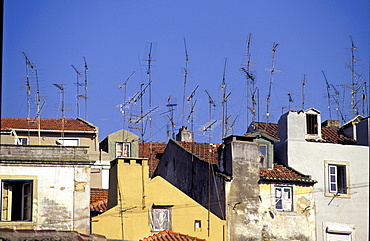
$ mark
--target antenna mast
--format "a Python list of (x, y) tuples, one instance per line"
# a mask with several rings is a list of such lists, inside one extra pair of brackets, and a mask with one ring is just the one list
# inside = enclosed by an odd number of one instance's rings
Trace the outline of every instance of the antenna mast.
[(306, 74), (303, 75), (302, 86), (302, 110), (304, 110), (305, 106), (305, 92), (306, 78)]
[(23, 56), (24, 55), (26, 62), (26, 76), (27, 94), (27, 118), (29, 121), (31, 113), (30, 106), (30, 102), (31, 88), (29, 72), (29, 67), (30, 69), (31, 67), (32, 73), (35, 67), (32, 63), (28, 57), (25, 52), (22, 52)]
[(221, 86), (222, 92), (222, 102), (221, 100), (222, 108), (222, 129), (221, 138), (223, 139), (227, 134), (227, 124), (228, 120), (227, 113), (227, 106), (226, 104), (227, 100), (231, 93), (230, 92), (227, 96), (226, 93), (226, 78), (225, 73), (226, 75), (226, 70), (227, 58), (225, 58), (224, 68), (222, 82)]
[(79, 93), (79, 88), (80, 84), (79, 82), (79, 78), (82, 74), (82, 73), (78, 71), (76, 67), (73, 65), (71, 65), (74, 70), (75, 70), (76, 74), (76, 85), (77, 87), (76, 92), (77, 108), (77, 117), (80, 117), (80, 103), (79, 98), (81, 97)]
[[(215, 103), (210, 95), (206, 89), (205, 91), (207, 94), (209, 98), (209, 123), (211, 123), (212, 117), (211, 110), (213, 105), (214, 109), (216, 107), (216, 103)], [(205, 130), (202, 131), (207, 131), (208, 129), (209, 135), (209, 144), (210, 142), (210, 132), (211, 128), (210, 130), (211, 126), (217, 121), (215, 121), (207, 127), (203, 129)]]
[(64, 89), (63, 85), (54, 84), (54, 86), (56, 86), (59, 90), (60, 88), (61, 94), (61, 104), (62, 120), (62, 132), (61, 136), (62, 140), (62, 144), (64, 145), (64, 130), (65, 114), (65, 103), (64, 99), (65, 93), (65, 87)]
[(186, 58), (185, 59), (184, 77), (184, 90), (183, 95), (182, 112), (182, 126), (184, 126), (184, 116), (185, 102), (186, 88), (186, 84), (188, 72), (188, 54), (186, 44), (185, 37), (184, 39), (185, 55)]
[(40, 146), (41, 139), (40, 141), (41, 135), (40, 130), (41, 128), (40, 123), (41, 111), (45, 103), (44, 101), (42, 105), (41, 104), (41, 100), (39, 87), (38, 74), (37, 69), (35, 70), (36, 76), (36, 84), (37, 90), (36, 94), (37, 104), (37, 112), (36, 116), (38, 124), (38, 143)]
[(330, 121), (332, 119), (331, 110), (330, 94), (330, 86), (328, 82), (325, 74), (323, 70), (322, 71), (326, 84), (327, 93), (328, 103), (328, 107)]
[(266, 123), (269, 123), (269, 117), (270, 113), (269, 111), (270, 107), (270, 103), (271, 91), (273, 80), (273, 73), (276, 72), (280, 72), (279, 70), (275, 70), (274, 63), (275, 53), (277, 48), (279, 44), (277, 44), (273, 43), (272, 54), (272, 68), (270, 69), (266, 69), (266, 71), (270, 71), (269, 92), (268, 90), (268, 94), (267, 99), (266, 118)]
[(355, 75), (355, 61), (356, 63), (355, 54), (356, 46), (355, 46), (353, 41), (352, 36), (350, 36), (351, 40), (351, 78), (352, 82), (351, 95), (352, 101), (351, 103), (353, 115), (354, 116), (358, 115), (358, 111), (356, 105), (357, 107), (357, 102), (356, 97), (357, 89), (356, 85), (358, 84)]
[(126, 79), (124, 83), (122, 83), (119, 87), (120, 89), (124, 87), (124, 93), (123, 104), (119, 107), (121, 107), (121, 112), (123, 115), (123, 134), (122, 139), (123, 145), (122, 143), (122, 148), (125, 148), (125, 144), (124, 143), (126, 142), (125, 137), (125, 130), (126, 113), (125, 108), (126, 110), (128, 103), (129, 105), (129, 101), (126, 101), (126, 96), (127, 84), (129, 80), (135, 73), (135, 71), (133, 71), (133, 73)]
[(83, 97), (85, 98), (85, 119), (88, 120), (88, 97), (87, 93), (88, 89), (88, 82), (87, 75), (88, 67), (85, 57), (83, 57), (84, 61), (84, 65), (85, 69), (84, 71), (85, 79), (85, 87), (84, 85), (85, 91), (85, 95), (81, 97)]
[(190, 102), (191, 109), (189, 115), (187, 117), (188, 124), (191, 117), (191, 130), (193, 133), (194, 117), (194, 110), (197, 100), (195, 100), (194, 104), (193, 102), (193, 98), (196, 92), (196, 91), (199, 87), (199, 86), (198, 84), (189, 96), (188, 95), (187, 101)]
[(293, 102), (293, 100), (290, 92), (289, 91), (287, 95), (288, 97), (288, 111), (290, 111), (291, 110), (290, 105), (291, 102)]
[(152, 83), (151, 76), (151, 70), (152, 52), (152, 43), (150, 43), (150, 48), (148, 56), (148, 67), (147, 74), (148, 78), (149, 92), (149, 107), (150, 113), (149, 117), (150, 127), (150, 153), (152, 153), (152, 110), (152, 94), (151, 81)]

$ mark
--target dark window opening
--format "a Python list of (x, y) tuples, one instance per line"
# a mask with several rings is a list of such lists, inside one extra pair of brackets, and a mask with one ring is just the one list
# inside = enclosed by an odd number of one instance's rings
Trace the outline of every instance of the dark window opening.
[(307, 134), (318, 134), (318, 128), (317, 115), (311, 114), (306, 114), (306, 122), (307, 130)]

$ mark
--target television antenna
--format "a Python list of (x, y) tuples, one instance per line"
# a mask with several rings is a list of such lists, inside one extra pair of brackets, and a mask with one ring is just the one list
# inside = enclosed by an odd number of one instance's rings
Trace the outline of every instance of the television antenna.
[(269, 117), (270, 113), (269, 111), (270, 107), (271, 91), (273, 80), (273, 76), (274, 72), (278, 73), (282, 71), (278, 70), (276, 70), (274, 66), (275, 53), (277, 48), (279, 44), (277, 44), (273, 43), (272, 52), (272, 65), (271, 69), (265, 69), (265, 70), (270, 72), (269, 90), (268, 93), (267, 100), (266, 117), (266, 123), (269, 123)]
[[(174, 97), (173, 99), (171, 95), (165, 100), (167, 101), (166, 108), (167, 110), (159, 115), (162, 115), (166, 113), (170, 113), (167, 116), (171, 124), (167, 125), (167, 136), (169, 140), (172, 136), (173, 140), (175, 137), (175, 125), (173, 112), (175, 111), (175, 107), (177, 106), (176, 100)], [(170, 100), (174, 100), (173, 102)]]
[(29, 70), (30, 68), (32, 72), (32, 74), (35, 67), (25, 52), (22, 52), (23, 56), (24, 55), (26, 62), (26, 76), (27, 94), (27, 119), (30, 120), (31, 110), (30, 106), (31, 98), (30, 100), (31, 92), (31, 86), (30, 81)]
[(85, 119), (88, 120), (88, 81), (87, 77), (88, 67), (86, 60), (85, 56), (84, 58), (83, 56), (84, 62), (84, 73), (85, 81), (84, 85), (85, 93), (84, 97), (85, 101)]
[(184, 120), (185, 104), (186, 87), (186, 86), (188, 71), (188, 54), (187, 50), (186, 41), (184, 37), (185, 56), (185, 60), (184, 77), (184, 87), (182, 109), (182, 126), (184, 126)]
[[(256, 104), (257, 106), (256, 98), (255, 77), (255, 75), (250, 71), (251, 59), (251, 54), (250, 50), (252, 42), (252, 33), (249, 33), (247, 44), (247, 61), (246, 68), (242, 66), (241, 70), (245, 73), (246, 78), (247, 90), (247, 109), (246, 113), (247, 123), (249, 123), (249, 110), (251, 110), (252, 117), (252, 121), (256, 121)], [(252, 104), (252, 107), (250, 107), (249, 101), (251, 100)], [(248, 93), (250, 93), (250, 97), (249, 95)]]
[(226, 86), (227, 88), (226, 79), (226, 70), (227, 58), (225, 58), (223, 75), (221, 87), (222, 91), (222, 102), (221, 100), (222, 108), (222, 130), (221, 136), (222, 140), (227, 134), (228, 130), (227, 124), (228, 125), (227, 106), (227, 100), (231, 93), (226, 94)]
[(62, 132), (61, 136), (62, 140), (62, 144), (64, 145), (64, 133), (65, 111), (65, 99), (64, 101), (65, 95), (65, 89), (61, 83), (61, 85), (57, 84), (54, 83), (53, 85), (57, 87), (60, 91), (61, 95), (61, 105), (62, 121)]
[(328, 82), (325, 74), (323, 70), (322, 69), (322, 73), (324, 77), (326, 84), (327, 95), (328, 101), (328, 108), (330, 121), (332, 119), (331, 112), (331, 107), (330, 96), (331, 98), (330, 93), (330, 86)]
[(343, 122), (345, 122), (345, 120), (342, 113), (340, 109), (340, 105), (339, 100), (340, 95), (339, 91), (335, 88), (335, 86), (331, 84), (332, 89), (333, 88), (335, 96), (333, 96), (333, 98), (336, 104), (337, 120), (339, 120), (339, 114)]
[(302, 84), (302, 110), (304, 110), (305, 106), (305, 86), (307, 82), (306, 78), (306, 74), (303, 75)]
[(211, 96), (206, 89), (205, 91), (208, 96), (209, 102), (209, 122), (207, 122), (212, 124), (210, 124), (203, 129), (203, 133), (204, 132), (208, 130), (209, 138), (209, 144), (210, 142), (211, 126), (217, 122), (215, 121), (211, 123), (212, 119), (212, 115), (211, 110), (212, 112), (212, 105), (215, 109), (216, 105), (216, 104), (213, 100)]
[(125, 129), (126, 113), (125, 109), (126, 109), (129, 102), (130, 101), (126, 101), (126, 98), (127, 84), (130, 79), (135, 73), (135, 71), (133, 71), (133, 73), (119, 86), (118, 86), (121, 90), (124, 86), (124, 93), (123, 104), (120, 105), (121, 109), (121, 113), (123, 114), (123, 129), (122, 134), (123, 132), (122, 141), (124, 143), (126, 142), (125, 137)]
[(198, 84), (188, 97), (187, 100), (189, 103), (190, 101), (190, 112), (187, 116), (187, 120), (189, 124), (191, 118), (191, 131), (193, 131), (194, 119), (194, 111), (197, 100), (196, 99), (193, 103), (193, 98), (196, 92), (199, 87), (199, 85)]
[(83, 75), (82, 74), (79, 70), (78, 72), (77, 68), (73, 65), (71, 65), (74, 70), (75, 70), (76, 74), (76, 85), (77, 87), (76, 92), (77, 108), (77, 117), (80, 117), (80, 103), (79, 99), (80, 97), (79, 88), (81, 85), (79, 82), (79, 77)]
[(288, 111), (290, 111), (291, 110), (290, 105), (291, 102), (293, 102), (293, 99), (290, 92), (287, 93), (288, 99), (288, 109), (289, 107)]
[(45, 100), (41, 105), (41, 100), (39, 87), (38, 74), (37, 69), (35, 70), (36, 78), (36, 85), (37, 89), (36, 93), (37, 107), (37, 112), (36, 117), (38, 125), (38, 143), (40, 146), (41, 142), (41, 135), (40, 131), (41, 127), (40, 121), (41, 111), (45, 103)]

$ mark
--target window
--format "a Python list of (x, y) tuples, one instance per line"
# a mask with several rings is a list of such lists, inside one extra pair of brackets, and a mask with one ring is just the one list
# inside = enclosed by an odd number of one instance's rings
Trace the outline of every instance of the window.
[(347, 194), (347, 190), (346, 171), (346, 166), (344, 165), (335, 165), (332, 164), (328, 165), (328, 175), (329, 179), (328, 182), (329, 192), (332, 193), (343, 194)]
[(201, 220), (194, 220), (194, 230), (197, 231), (201, 231), (202, 225), (201, 224)]
[(153, 206), (150, 212), (151, 224), (152, 231), (162, 231), (166, 229), (169, 230), (171, 230), (171, 208), (169, 207), (157, 207)]
[(1, 221), (31, 221), (32, 217), (32, 181), (26, 180), (2, 180), (1, 185)]
[(268, 148), (267, 145), (260, 145), (260, 168), (263, 169), (267, 169), (268, 167), (268, 156), (267, 152)]
[(276, 210), (285, 211), (292, 211), (292, 188), (290, 187), (275, 187), (275, 206)]
[(65, 139), (60, 138), (59, 140), (58, 138), (58, 144), (60, 144), (66, 146), (79, 146), (79, 139), (69, 138), (63, 138)]
[(19, 145), (28, 145), (28, 138), (26, 137), (19, 137), (17, 138), (16, 139), (16, 144)]
[(317, 115), (313, 114), (306, 114), (306, 122), (307, 130), (307, 134), (318, 134), (318, 124)]
[(116, 157), (130, 157), (130, 143), (116, 142)]

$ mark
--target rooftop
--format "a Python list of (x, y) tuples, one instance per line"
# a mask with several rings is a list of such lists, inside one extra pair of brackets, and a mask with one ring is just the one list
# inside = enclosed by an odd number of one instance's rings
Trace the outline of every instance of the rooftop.
[[(1, 130), (21, 129), (25, 129), (38, 130), (38, 124), (37, 119), (33, 119), (27, 120), (27, 118), (1, 118), (1, 122), (0, 126)], [(96, 131), (97, 127), (86, 121), (80, 118), (75, 119), (64, 119), (64, 131)], [(62, 119), (40, 118), (40, 130), (62, 130)]]
[(260, 176), (261, 180), (266, 181), (277, 181), (292, 182), (309, 183), (313, 184), (317, 182), (317, 181), (312, 179), (308, 176), (300, 173), (292, 168), (283, 165), (278, 163), (274, 163), (273, 168), (272, 170), (260, 170)]
[(206, 239), (202, 239), (179, 233), (168, 230), (165, 230), (158, 233), (152, 235), (148, 237), (139, 240), (142, 241), (206, 241)]

